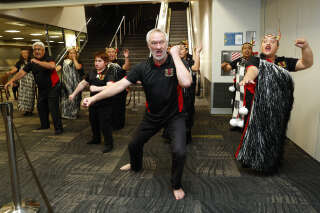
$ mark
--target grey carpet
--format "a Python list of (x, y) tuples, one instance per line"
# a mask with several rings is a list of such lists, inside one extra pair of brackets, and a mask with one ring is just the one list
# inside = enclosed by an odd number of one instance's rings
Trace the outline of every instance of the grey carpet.
[[(15, 112), (15, 123), (31, 158), (33, 164), (55, 212), (60, 213), (93, 213), (112, 212), (127, 213), (176, 212), (207, 213), (211, 212), (236, 213), (303, 212), (309, 213), (320, 212), (320, 164), (310, 157), (291, 142), (287, 140), (283, 165), (278, 174), (267, 176), (242, 168), (234, 158), (234, 153), (240, 140), (240, 133), (236, 131), (230, 131), (228, 126), (229, 116), (215, 116), (209, 115), (208, 106), (199, 106), (196, 113), (196, 119), (193, 131), (193, 143), (189, 145), (183, 179), (183, 186), (186, 192), (186, 198), (180, 201), (174, 201), (170, 185), (170, 172), (171, 164), (170, 145), (164, 142), (159, 133), (152, 138), (146, 145), (144, 151), (144, 168), (142, 172), (136, 173), (128, 171), (123, 172), (118, 169), (128, 161), (127, 145), (142, 115), (142, 106), (137, 113), (127, 109), (127, 120), (125, 129), (114, 132), (115, 148), (111, 153), (101, 154), (102, 145), (87, 145), (91, 135), (90, 128), (87, 118), (87, 111), (83, 109), (80, 119), (73, 121), (63, 120), (65, 132), (62, 136), (55, 136), (52, 129), (41, 132), (31, 131), (39, 126), (37, 115), (25, 118), (19, 112)], [(11, 201), (11, 193), (7, 151), (3, 121), (0, 120), (0, 206)], [(35, 184), (25, 159), (19, 150), (18, 161), (22, 194), (22, 198), (32, 198), (41, 202), (41, 213), (47, 211)]]

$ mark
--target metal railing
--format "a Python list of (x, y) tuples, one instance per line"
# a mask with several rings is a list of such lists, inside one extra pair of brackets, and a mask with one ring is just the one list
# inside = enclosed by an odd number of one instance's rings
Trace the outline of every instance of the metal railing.
[(142, 15), (142, 10), (140, 6), (137, 13), (132, 19), (128, 20), (127, 20), (125, 16), (123, 16), (120, 22), (116, 31), (113, 36), (111, 41), (107, 47), (112, 47), (117, 48), (122, 45), (126, 35), (129, 34), (134, 34), (138, 28), (139, 25), (141, 21)]
[[(62, 61), (68, 51), (68, 48), (66, 47), (65, 46), (61, 52), (60, 50), (60, 52), (56, 58), (56, 60), (55, 60), (57, 65)], [(88, 20), (78, 33), (74, 39), (76, 41), (80, 35), (82, 33), (83, 33), (84, 28), (89, 24), (92, 19), (91, 16)], [(87, 36), (86, 40), (81, 48), (79, 52), (79, 54), (81, 50), (82, 51), (87, 42), (88, 38)]]

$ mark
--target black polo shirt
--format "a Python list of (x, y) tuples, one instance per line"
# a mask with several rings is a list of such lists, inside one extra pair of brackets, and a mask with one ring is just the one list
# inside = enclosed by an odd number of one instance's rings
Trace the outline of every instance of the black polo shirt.
[[(109, 81), (114, 82), (114, 76), (112, 72), (108, 72), (108, 70), (106, 69), (99, 74), (98, 73), (96, 69), (93, 70), (86, 74), (85, 79), (89, 84), (91, 87), (91, 85), (98, 86), (106, 86)], [(103, 99), (93, 104), (92, 106), (102, 106), (109, 105), (112, 103), (112, 99), (111, 97), (109, 98)], [(90, 96), (93, 96), (97, 94), (99, 92), (90, 92)]]
[(171, 55), (168, 55), (167, 59), (163, 65), (159, 66), (155, 65), (152, 56), (144, 62), (138, 64), (131, 69), (127, 76), (127, 80), (128, 80), (132, 83), (136, 83), (137, 81), (141, 81), (143, 86), (146, 97), (147, 103), (147, 110), (146, 114), (154, 119), (159, 121), (170, 118), (176, 114), (183, 111), (183, 102), (182, 89), (179, 85), (176, 73), (176, 69)]
[[(26, 72), (32, 72), (34, 76), (36, 84), (37, 84), (39, 89), (47, 89), (52, 87), (56, 85), (56, 84), (59, 80), (59, 78), (57, 74), (55, 69), (51, 70), (43, 67), (38, 64), (31, 62), (24, 66), (23, 70)], [(54, 62), (54, 60), (49, 56), (45, 56), (40, 59), (37, 60), (48, 62)]]
[[(281, 56), (283, 57), (276, 57), (274, 64), (275, 64), (282, 67), (283, 68), (291, 72), (295, 72), (296, 71), (295, 69), (298, 59), (296, 58), (289, 58), (285, 57)], [(253, 56), (252, 55), (249, 59), (249, 60), (246, 65), (247, 67), (252, 66), (256, 66), (258, 69), (260, 62), (260, 58)]]

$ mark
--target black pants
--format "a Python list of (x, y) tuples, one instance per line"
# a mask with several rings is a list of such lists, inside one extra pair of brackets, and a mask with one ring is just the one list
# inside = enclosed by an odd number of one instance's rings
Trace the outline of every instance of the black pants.
[(112, 106), (94, 106), (94, 105), (89, 107), (89, 120), (90, 122), (93, 135), (93, 140), (97, 143), (101, 142), (101, 131), (104, 137), (105, 146), (109, 145), (113, 146), (112, 128), (111, 123)]
[(12, 88), (13, 96), (14, 94), (14, 98), (16, 101), (18, 97), (18, 93), (19, 85), (15, 86), (13, 86)]
[(40, 119), (41, 127), (42, 128), (48, 128), (50, 127), (49, 116), (49, 112), (50, 112), (53, 122), (55, 130), (62, 130), (63, 128), (61, 120), (61, 115), (59, 105), (60, 86), (59, 82), (55, 87), (49, 88), (44, 88), (46, 89), (40, 88), (38, 90), (38, 100), (37, 107)]
[(126, 106), (126, 103), (127, 91), (125, 91), (113, 97), (112, 110), (112, 126), (114, 130), (122, 129), (125, 125)]
[(131, 168), (134, 171), (138, 171), (142, 169), (143, 155), (143, 148), (144, 144), (164, 126), (167, 125), (167, 129), (171, 139), (172, 139), (171, 145), (172, 147), (172, 162), (171, 181), (173, 189), (177, 189), (181, 188), (181, 182), (183, 171), (186, 155), (186, 138), (185, 113), (179, 113), (168, 121), (164, 123), (155, 122), (150, 119), (146, 113), (144, 117), (137, 130), (133, 139), (127, 148), (129, 148)]
[(244, 127), (243, 127), (241, 132), (243, 132), (244, 131), (250, 115), (251, 111), (252, 103), (254, 98), (254, 94), (253, 94), (248, 90), (246, 90), (245, 99), (245, 106), (248, 110), (248, 114), (244, 116)]

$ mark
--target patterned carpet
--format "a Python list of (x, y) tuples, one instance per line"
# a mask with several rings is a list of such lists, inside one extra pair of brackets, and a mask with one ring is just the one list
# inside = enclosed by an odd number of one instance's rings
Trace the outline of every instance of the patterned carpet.
[[(239, 132), (229, 130), (228, 121), (230, 116), (210, 116), (208, 106), (203, 105), (197, 107), (195, 126), (193, 130), (193, 143), (189, 145), (183, 179), (183, 186), (186, 193), (185, 199), (178, 201), (174, 200), (170, 186), (170, 172), (171, 164), (170, 145), (164, 142), (159, 133), (152, 138), (146, 145), (144, 151), (144, 171), (137, 173), (128, 171), (123, 172), (118, 169), (128, 161), (127, 145), (143, 113), (142, 105), (138, 111), (127, 110), (126, 128), (114, 132), (115, 148), (111, 153), (101, 154), (102, 145), (86, 145), (91, 136), (86, 110), (82, 110), (80, 118), (74, 121), (63, 120), (65, 132), (62, 136), (55, 136), (52, 129), (40, 132), (32, 131), (40, 125), (36, 114), (31, 117), (23, 117), (20, 112), (15, 112), (14, 120), (42, 184), (55, 213), (101, 213), (105, 212), (120, 213), (149, 213), (153, 212), (170, 213), (180, 212), (201, 213), (219, 212), (226, 213), (252, 212), (257, 213), (301, 212), (312, 213), (320, 212), (320, 164), (311, 158), (292, 143), (288, 141), (285, 147), (285, 155), (283, 165), (279, 173), (272, 176), (265, 176), (241, 167), (233, 156), (238, 144), (240, 136)], [(4, 125), (0, 125), (0, 206), (12, 201)], [(25, 159), (19, 150), (18, 159), (22, 197), (35, 199), (41, 203), (41, 213), (47, 211)]]

